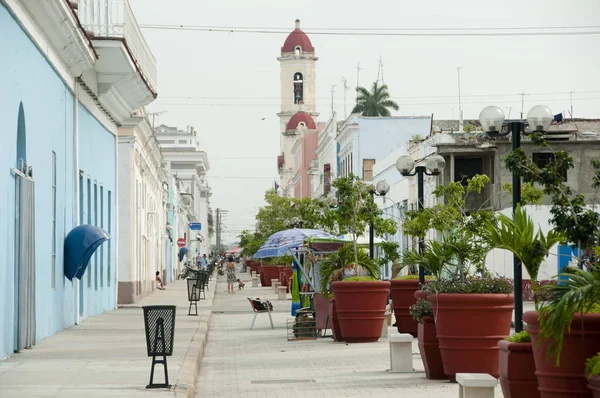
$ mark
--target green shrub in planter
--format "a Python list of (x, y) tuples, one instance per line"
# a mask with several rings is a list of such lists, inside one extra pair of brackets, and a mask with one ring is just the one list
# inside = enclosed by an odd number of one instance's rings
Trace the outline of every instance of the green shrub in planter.
[(409, 312), (413, 319), (417, 322), (422, 323), (424, 317), (429, 316), (433, 316), (433, 313), (430, 300), (425, 299), (419, 299), (416, 304), (415, 304), (409, 308)]
[[(399, 276), (393, 279), (396, 280), (417, 280), (419, 279), (419, 275), (406, 275), (402, 276)], [(434, 276), (430, 275), (425, 275), (425, 280), (428, 281), (433, 280), (436, 278)]]
[(521, 332), (513, 334), (513, 335), (505, 337), (504, 340), (514, 343), (526, 343), (531, 342), (531, 337), (527, 331), (521, 331)]
[(431, 281), (422, 288), (432, 294), (447, 293), (470, 294), (511, 294), (513, 291), (513, 282), (509, 279), (501, 277), (466, 277), (465, 279), (459, 278), (436, 280)]
[(600, 376), (600, 353), (599, 353), (594, 356), (586, 360), (585, 373), (588, 378), (591, 378), (596, 376)]
[(367, 276), (354, 276), (352, 277), (343, 279), (342, 282), (364, 282), (379, 281), (379, 280), (373, 277)]

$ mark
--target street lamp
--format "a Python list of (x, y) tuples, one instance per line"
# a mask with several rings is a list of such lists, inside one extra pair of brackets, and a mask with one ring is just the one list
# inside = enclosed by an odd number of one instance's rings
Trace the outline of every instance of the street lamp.
[[(424, 161), (425, 165), (419, 165), (415, 167), (415, 164), (413, 160), (410, 156), (402, 156), (397, 160), (396, 165), (397, 170), (405, 177), (417, 175), (418, 205), (418, 210), (422, 212), (424, 205), (424, 175), (435, 176), (440, 174), (443, 170), (445, 166), (445, 159), (441, 156), (436, 154), (429, 157)], [(419, 265), (419, 283), (421, 287), (425, 282), (425, 271), (422, 265)], [(422, 255), (424, 251), (424, 240), (419, 237), (419, 253)]]
[[(370, 190), (370, 194), (373, 199), (375, 195), (384, 197), (388, 193), (390, 189), (390, 185), (384, 180), (380, 180), (375, 186), (375, 188)], [(370, 258), (373, 259), (374, 257), (374, 227), (372, 221), (369, 226), (369, 244)]]
[[(520, 147), (521, 133), (525, 131), (526, 122), (533, 132), (543, 132), (547, 130), (553, 120), (553, 112), (546, 106), (538, 105), (531, 108), (527, 115), (527, 121), (518, 119), (516, 120), (505, 120), (505, 115), (501, 108), (494, 106), (489, 106), (485, 108), (480, 112), (479, 119), (483, 129), (489, 137), (493, 137), (506, 136), (511, 133), (512, 147), (513, 151)], [(523, 309), (522, 292), (522, 269), (520, 259), (515, 255), (513, 256), (514, 290), (515, 332), (521, 332), (523, 327), (522, 320)], [(512, 177), (512, 193), (513, 215), (521, 199), (521, 178), (513, 172)], [(502, 133), (503, 125), (507, 125), (507, 131)]]

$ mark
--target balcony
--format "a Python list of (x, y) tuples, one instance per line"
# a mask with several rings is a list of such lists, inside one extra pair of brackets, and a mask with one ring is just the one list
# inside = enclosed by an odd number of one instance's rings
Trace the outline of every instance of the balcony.
[(140, 30), (128, 0), (80, 0), (78, 8), (78, 16), (83, 27), (90, 38), (99, 56), (95, 66), (97, 76), (99, 101), (119, 123), (126, 119), (137, 109), (152, 102), (156, 97), (156, 82), (157, 76), (156, 61), (149, 48)]

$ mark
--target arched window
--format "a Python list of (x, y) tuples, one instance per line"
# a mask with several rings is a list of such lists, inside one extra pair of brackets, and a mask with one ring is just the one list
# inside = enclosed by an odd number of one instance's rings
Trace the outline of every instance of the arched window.
[(298, 56), (302, 54), (302, 48), (300, 46), (296, 46), (294, 52), (296, 56)]
[(294, 103), (297, 104), (303, 104), (303, 77), (302, 73), (298, 72), (294, 74), (294, 80), (293, 84), (294, 92)]

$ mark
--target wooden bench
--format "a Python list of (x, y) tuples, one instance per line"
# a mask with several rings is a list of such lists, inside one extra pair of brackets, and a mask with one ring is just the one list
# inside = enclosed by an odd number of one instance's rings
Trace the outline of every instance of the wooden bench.
[(495, 388), (497, 384), (497, 379), (488, 374), (468, 373), (456, 373), (456, 380), (459, 385), (459, 398), (494, 398), (495, 394)]
[(255, 314), (252, 321), (250, 326), (250, 330), (252, 330), (257, 316), (260, 313), (267, 313), (270, 321), (271, 327), (273, 330), (274, 328), (270, 309), (269, 304), (267, 301), (260, 301), (261, 304), (264, 309), (258, 308), (255, 304), (255, 299), (249, 298), (247, 298)]

